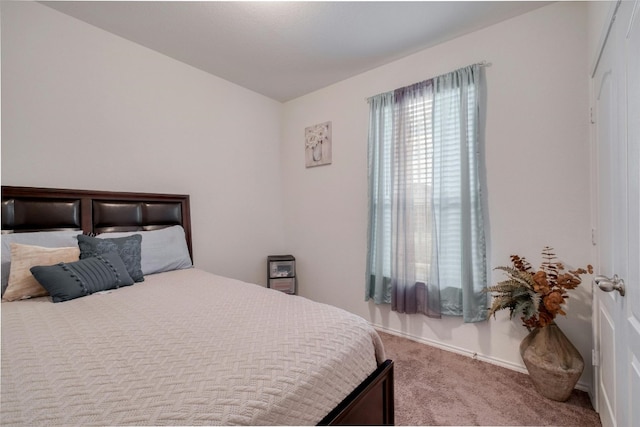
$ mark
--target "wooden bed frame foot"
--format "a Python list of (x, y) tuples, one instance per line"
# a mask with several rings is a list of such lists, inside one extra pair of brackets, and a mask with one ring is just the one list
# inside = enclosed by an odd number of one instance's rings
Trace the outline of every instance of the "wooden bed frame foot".
[(361, 384), (330, 413), (317, 425), (394, 425), (394, 395), (393, 372), (393, 360), (386, 360)]

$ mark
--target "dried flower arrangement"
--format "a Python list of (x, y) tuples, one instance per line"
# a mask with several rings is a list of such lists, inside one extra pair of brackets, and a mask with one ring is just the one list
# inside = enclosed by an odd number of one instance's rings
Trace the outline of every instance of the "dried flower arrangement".
[(523, 257), (516, 255), (511, 255), (512, 267), (499, 266), (495, 269), (505, 271), (509, 278), (493, 286), (485, 288), (485, 291), (493, 293), (494, 298), (492, 306), (489, 310), (489, 316), (494, 315), (496, 311), (507, 308), (510, 310), (510, 319), (520, 315), (524, 326), (529, 330), (545, 326), (553, 322), (557, 314), (566, 315), (562, 307), (567, 296), (567, 290), (576, 288), (581, 282), (580, 276), (587, 273), (592, 274), (593, 270), (592, 266), (565, 271), (564, 265), (557, 260), (552, 248), (546, 246), (542, 251), (543, 261), (538, 271), (534, 271), (530, 263)]

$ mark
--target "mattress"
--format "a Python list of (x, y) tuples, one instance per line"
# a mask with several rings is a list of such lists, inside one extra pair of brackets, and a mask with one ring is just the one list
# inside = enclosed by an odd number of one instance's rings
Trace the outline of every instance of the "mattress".
[(6, 425), (315, 425), (384, 361), (384, 351), (379, 336), (365, 320), (338, 308), (195, 269), (188, 269), (146, 276), (143, 283), (54, 305), (48, 297), (2, 304), (1, 424)]

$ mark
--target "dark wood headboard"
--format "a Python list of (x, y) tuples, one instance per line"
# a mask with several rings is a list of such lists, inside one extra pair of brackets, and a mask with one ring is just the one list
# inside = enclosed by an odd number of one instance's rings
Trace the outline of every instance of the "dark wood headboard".
[(82, 230), (84, 234), (120, 231), (133, 231), (152, 230), (179, 224), (184, 228), (189, 252), (193, 261), (189, 195), (184, 195), (63, 189), (8, 186), (2, 186), (1, 203), (2, 233), (9, 233), (58, 230)]

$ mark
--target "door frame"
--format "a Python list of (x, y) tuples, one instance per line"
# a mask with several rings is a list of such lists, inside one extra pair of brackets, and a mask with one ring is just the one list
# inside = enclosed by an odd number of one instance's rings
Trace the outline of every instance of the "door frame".
[[(615, 3), (611, 3), (602, 29), (597, 47), (590, 70), (589, 90), (590, 112), (589, 124), (590, 124), (591, 180), (590, 184), (592, 197), (591, 212), (592, 259), (598, 260), (597, 236), (599, 195), (598, 190), (598, 164), (597, 160), (598, 148), (598, 132), (594, 118), (598, 87), (595, 78), (605, 47), (609, 39), (618, 10), (621, 4), (621, 0), (617, 0)], [(600, 413), (601, 398), (599, 391), (600, 365), (599, 357), (600, 351), (599, 322), (599, 305), (596, 297), (597, 287), (592, 281), (592, 375), (593, 381), (590, 393), (592, 404), (596, 411)]]

